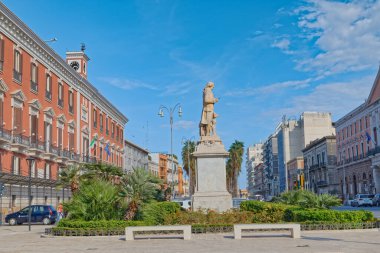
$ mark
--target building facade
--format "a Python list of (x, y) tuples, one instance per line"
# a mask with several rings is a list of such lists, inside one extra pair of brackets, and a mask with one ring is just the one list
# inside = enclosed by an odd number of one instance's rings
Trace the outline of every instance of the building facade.
[(263, 162), (263, 148), (262, 150), (263, 144), (261, 143), (257, 143), (247, 148), (246, 157), (246, 163), (247, 179), (247, 183), (248, 189), (247, 187), (248, 194), (252, 195), (254, 191), (254, 182), (255, 184), (254, 175), (254, 168), (259, 164)]
[(304, 158), (302, 157), (297, 157), (292, 159), (287, 163), (288, 177), (288, 184), (289, 190), (303, 190), (304, 188)]
[(380, 69), (379, 69), (370, 93), (367, 100), (362, 104), (341, 118), (335, 123), (337, 131), (336, 139), (337, 145), (337, 165), (340, 188), (341, 197), (346, 200), (359, 193), (376, 193), (380, 192), (380, 151), (379, 142), (380, 138), (379, 134), (380, 122)]
[[(123, 143), (124, 127), (128, 119), (121, 113), (87, 80), (88, 58), (84, 51), (84, 46), (79, 52), (67, 52), (65, 61), (55, 52), (12, 12), (5, 5), (0, 2), (0, 163), (0, 181), (6, 185), (6, 192), (1, 199), (1, 209), (2, 213), (19, 209), (28, 204), (27, 185), (29, 174), (32, 178), (32, 204), (51, 204), (55, 205), (69, 195), (67, 189), (57, 192), (55, 188), (59, 172), (66, 167), (84, 162), (96, 162), (100, 161), (122, 167), (123, 161)], [(31, 165), (31, 173), (26, 158), (32, 157), (36, 160)]]
[(153, 175), (157, 177), (159, 177), (159, 164), (157, 162), (153, 161), (152, 160), (151, 156), (149, 154), (148, 163), (148, 171)]
[(136, 168), (142, 168), (148, 171), (149, 167), (149, 161), (148, 157), (149, 155), (149, 151), (129, 141), (125, 140), (124, 141), (124, 159), (123, 170), (128, 173), (133, 171)]
[(256, 165), (254, 169), (254, 179), (255, 181), (254, 186), (253, 195), (260, 195), (264, 196), (266, 194), (265, 185), (264, 179), (265, 179), (264, 165), (262, 164), (258, 164), (260, 165)]
[(298, 120), (292, 119), (286, 119), (284, 117), (280, 125), (278, 133), (278, 152), (280, 184), (280, 192), (287, 191), (289, 188), (288, 184), (287, 163), (292, 159), (302, 156), (302, 149), (312, 141), (325, 136), (335, 135), (335, 129), (332, 123), (331, 113), (313, 112), (303, 112)]
[(303, 149), (303, 156), (305, 167), (304, 171), (306, 188), (316, 193), (320, 194), (324, 193), (335, 194), (335, 195), (339, 193), (339, 188), (336, 165), (336, 136), (327, 136), (320, 139), (318, 139), (312, 142)]
[(266, 197), (276, 196), (280, 193), (279, 188), (279, 182), (278, 159), (278, 150), (277, 133), (270, 135), (263, 145), (263, 159), (264, 181), (264, 186), (263, 190)]

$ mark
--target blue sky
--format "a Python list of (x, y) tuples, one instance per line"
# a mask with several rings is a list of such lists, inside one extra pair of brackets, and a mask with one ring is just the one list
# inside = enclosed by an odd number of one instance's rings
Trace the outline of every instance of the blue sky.
[[(246, 146), (264, 140), (272, 132), (283, 115), (298, 117), (302, 111), (315, 111), (332, 112), (334, 121), (360, 104), (367, 98), (379, 65), (380, 55), (380, 2), (371, 0), (353, 1), (291, 1), (287, 0), (267, 1), (224, 1), (220, 0), (196, 1), (125, 1), (119, 0), (107, 1), (73, 0), (57, 1), (33, 0), (3, 0), (5, 4), (43, 39), (58, 38), (57, 42), (49, 44), (64, 58), (66, 50), (79, 50), (81, 41), (87, 45), (86, 51), (91, 59), (88, 66), (89, 80), (131, 120), (126, 127), (126, 138), (152, 151), (170, 151), (169, 117), (160, 118), (157, 114), (160, 105), (173, 106), (179, 101), (183, 108), (183, 118), (174, 117), (174, 152), (179, 155), (182, 137), (198, 139), (198, 127), (202, 105), (202, 90), (207, 81), (213, 81), (215, 85), (214, 94), (221, 99), (214, 110), (219, 114), (217, 130), (227, 149), (235, 139), (243, 141)], [(245, 169), (244, 164), (239, 181), (241, 187), (246, 187)]]

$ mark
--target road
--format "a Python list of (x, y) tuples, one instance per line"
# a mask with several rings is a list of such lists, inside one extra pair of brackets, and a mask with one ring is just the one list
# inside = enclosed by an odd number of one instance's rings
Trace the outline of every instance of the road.
[(359, 207), (343, 206), (339, 206), (341, 207), (337, 207), (333, 208), (334, 210), (345, 211), (365, 210), (373, 212), (375, 217), (380, 219), (380, 207)]

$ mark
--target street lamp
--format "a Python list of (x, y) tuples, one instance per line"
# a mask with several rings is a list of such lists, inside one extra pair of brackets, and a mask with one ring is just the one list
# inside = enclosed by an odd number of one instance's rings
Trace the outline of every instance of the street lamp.
[(189, 146), (192, 140), (193, 140), (194, 142), (195, 138), (193, 135), (190, 139), (188, 139), (184, 137), (182, 137), (182, 145), (186, 143), (187, 141), (187, 152), (188, 160), (187, 158), (188, 163), (189, 175), (189, 197), (191, 197), (192, 193), (192, 182), (193, 184), (192, 180), (191, 163), (190, 159)]
[(182, 108), (179, 102), (173, 108), (169, 107), (169, 108), (165, 106), (161, 105), (159, 108), (159, 110), (158, 114), (161, 118), (164, 117), (164, 110), (166, 110), (169, 114), (170, 118), (170, 122), (171, 148), (171, 153), (172, 171), (172, 192), (173, 200), (175, 195), (174, 190), (174, 167), (173, 148), (173, 115), (177, 108), (179, 117), (182, 117)]
[(342, 167), (343, 171), (343, 205), (347, 203), (347, 196), (346, 179), (345, 170), (346, 156), (344, 151), (343, 154), (343, 169)]
[(35, 161), (35, 158), (31, 157), (28, 157), (26, 160), (29, 166), (29, 175), (28, 190), (29, 202), (28, 217), (28, 221), (29, 231), (31, 231), (31, 198), (31, 173), (32, 167)]

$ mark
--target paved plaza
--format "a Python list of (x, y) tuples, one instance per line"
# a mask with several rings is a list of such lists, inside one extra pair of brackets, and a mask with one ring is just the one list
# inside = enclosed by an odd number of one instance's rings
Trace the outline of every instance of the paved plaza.
[(219, 253), (226, 252), (230, 253), (235, 252), (303, 252), (324, 252), (328, 253), (343, 252), (364, 252), (368, 253), (373, 252), (380, 252), (380, 232), (376, 230), (313, 232), (301, 232), (301, 239), (291, 239), (288, 232), (256, 233), (250, 234), (241, 240), (236, 240), (232, 239), (232, 234), (210, 234), (192, 235), (193, 239), (189, 241), (185, 241), (174, 236), (168, 238), (164, 238), (137, 236), (137, 241), (126, 242), (122, 236), (103, 237), (54, 237), (42, 238), (41, 235), (44, 230), (45, 226), (33, 226), (30, 233), (27, 226), (17, 226), (15, 227), (3, 226), (0, 229), (0, 253), (45, 252), (58, 252), (62, 253), (67, 252), (126, 252), (130, 253), (137, 252), (161, 253), (178, 252), (195, 252), (199, 253), (203, 252), (208, 253), (215, 252)]

